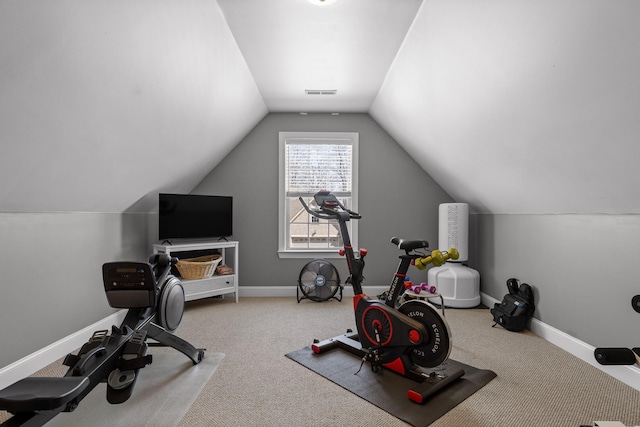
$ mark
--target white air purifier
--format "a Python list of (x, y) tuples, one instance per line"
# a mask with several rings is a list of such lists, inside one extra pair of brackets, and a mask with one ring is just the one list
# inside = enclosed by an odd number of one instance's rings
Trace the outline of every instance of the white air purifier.
[(459, 260), (449, 260), (443, 265), (439, 267), (433, 267), (428, 270), (428, 283), (435, 286), (442, 297), (443, 304), (448, 307), (461, 308), (477, 307), (481, 303), (480, 290), (480, 277), (477, 271), (463, 264), (468, 258), (469, 210), (467, 203), (448, 203), (439, 205), (439, 237), (438, 248), (442, 251), (446, 251), (453, 247), (459, 251)]

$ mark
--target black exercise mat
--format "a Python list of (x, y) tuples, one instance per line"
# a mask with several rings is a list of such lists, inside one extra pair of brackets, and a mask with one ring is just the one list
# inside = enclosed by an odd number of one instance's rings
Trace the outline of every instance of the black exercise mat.
[(385, 369), (380, 373), (373, 373), (368, 364), (364, 365), (358, 374), (354, 375), (359, 369), (361, 362), (361, 358), (340, 349), (335, 349), (319, 355), (314, 353), (309, 346), (290, 353), (286, 356), (384, 410), (394, 416), (416, 427), (428, 426), (443, 415), (463, 401), (496, 377), (495, 373), (489, 370), (482, 370), (450, 359), (446, 362), (448, 368), (459, 367), (465, 371), (465, 375), (423, 404), (418, 404), (410, 400), (407, 396), (407, 391), (416, 386), (415, 382)]

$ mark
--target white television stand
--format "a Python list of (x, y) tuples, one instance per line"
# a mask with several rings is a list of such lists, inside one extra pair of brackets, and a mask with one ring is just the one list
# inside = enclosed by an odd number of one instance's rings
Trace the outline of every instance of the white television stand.
[(226, 265), (233, 269), (234, 274), (230, 275), (213, 275), (212, 277), (193, 280), (187, 280), (180, 278), (184, 288), (185, 294), (185, 301), (189, 301), (204, 298), (223, 295), (231, 293), (235, 293), (235, 302), (238, 303), (238, 288), (239, 244), (237, 241), (203, 241), (197, 242), (167, 244), (153, 244), (154, 253), (163, 253), (180, 259), (180, 254), (188, 251), (207, 250), (216, 250), (223, 257), (219, 265)]

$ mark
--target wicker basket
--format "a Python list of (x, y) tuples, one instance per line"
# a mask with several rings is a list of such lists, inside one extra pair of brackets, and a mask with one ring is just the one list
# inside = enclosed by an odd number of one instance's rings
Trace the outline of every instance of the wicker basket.
[(191, 280), (212, 277), (218, 264), (219, 264), (222, 259), (221, 255), (217, 254), (210, 255), (180, 260), (177, 262), (176, 266), (182, 278), (186, 280)]

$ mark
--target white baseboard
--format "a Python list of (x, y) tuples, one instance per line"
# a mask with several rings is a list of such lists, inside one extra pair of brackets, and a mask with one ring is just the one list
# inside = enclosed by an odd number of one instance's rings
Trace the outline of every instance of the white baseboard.
[(45, 347), (7, 366), (0, 369), (0, 390), (5, 388), (21, 379), (26, 377), (43, 368), (79, 348), (90, 338), (94, 331), (99, 330), (110, 329), (112, 325), (117, 325), (121, 324), (125, 317), (127, 310), (121, 310), (87, 327)]
[[(85, 328), (59, 340), (7, 366), (0, 368), (0, 390), (1, 390), (45, 367), (81, 347), (96, 330), (110, 329), (112, 325), (120, 325), (126, 316), (127, 310), (123, 309)], [(296, 295), (296, 287), (292, 286), (269, 287), (265, 286), (239, 287), (239, 297), (291, 297)], [(370, 295), (377, 295), (387, 290), (387, 286), (364, 286), (365, 291)], [(353, 296), (353, 291), (351, 287), (344, 287), (343, 296)]]
[[(296, 296), (296, 291), (297, 287), (293, 286), (239, 286), (239, 297), (289, 297)], [(371, 296), (380, 294), (387, 290), (389, 286), (364, 286), (363, 289), (364, 293)], [(345, 286), (343, 292), (343, 296), (353, 296), (354, 294), (351, 286)]]
[[(617, 379), (640, 391), (640, 369), (635, 365), (601, 365), (596, 362), (594, 355), (594, 347), (540, 321), (540, 320), (533, 318), (530, 325), (531, 331), (542, 338)], [(499, 301), (481, 292), (482, 303), (489, 307), (493, 307)]]
[[(43, 368), (82, 346), (95, 330), (110, 329), (112, 325), (119, 325), (124, 320), (127, 310), (121, 310), (93, 324), (54, 343), (5, 367), (0, 369), (0, 390), (5, 388), (19, 380)], [(531, 331), (537, 335), (606, 373), (640, 391), (640, 368), (634, 366), (606, 366), (598, 364), (595, 360), (593, 355), (595, 347), (581, 341), (536, 319), (531, 320)], [(272, 287), (252, 286), (240, 287), (239, 297), (291, 297), (296, 295), (296, 288), (292, 286)], [(364, 291), (369, 295), (377, 295), (387, 290), (388, 286), (365, 286)], [(481, 300), (484, 305), (491, 307), (499, 301), (481, 292)], [(344, 287), (343, 296), (353, 296), (353, 291), (351, 287)]]

